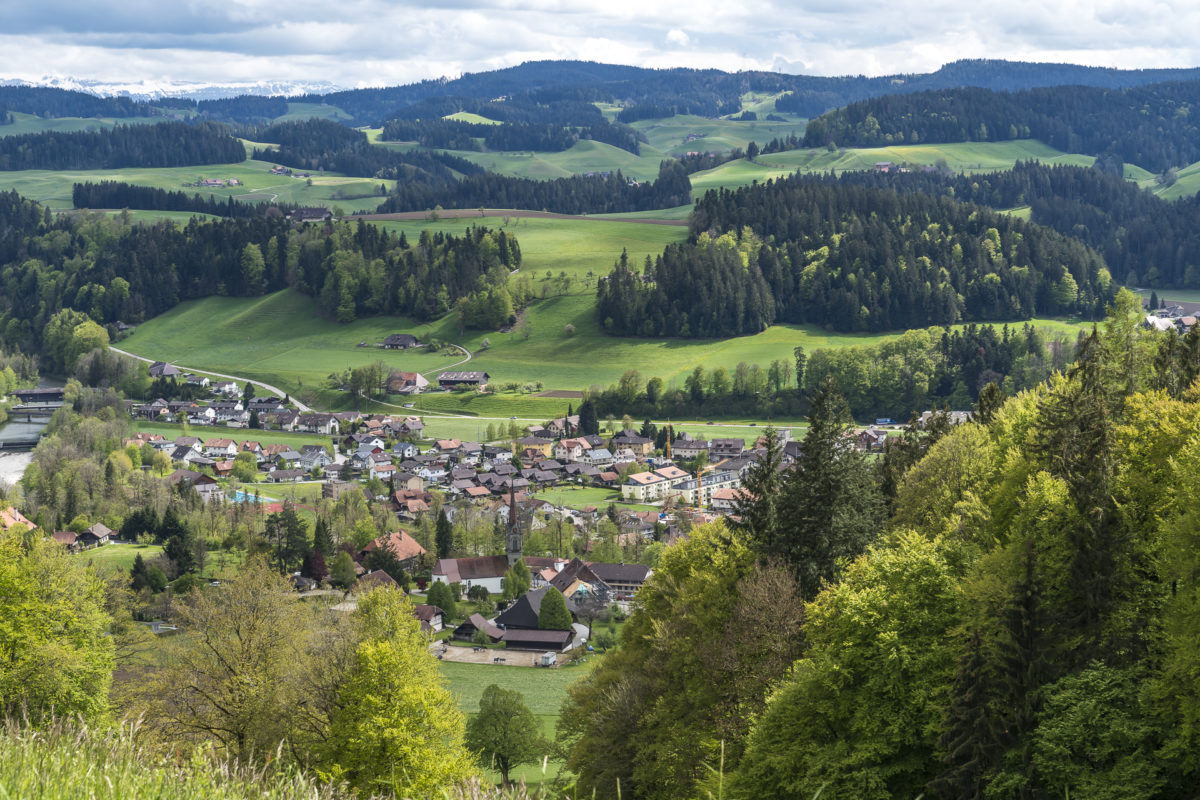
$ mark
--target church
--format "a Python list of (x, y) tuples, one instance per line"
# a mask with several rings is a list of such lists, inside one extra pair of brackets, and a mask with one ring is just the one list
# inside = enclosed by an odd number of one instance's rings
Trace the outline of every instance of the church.
[(520, 518), (517, 509), (515, 494), (511, 490), (506, 540), (506, 553), (502, 556), (487, 556), (460, 558), (444, 558), (437, 561), (433, 568), (431, 577), (434, 582), (452, 583), (460, 582), (464, 595), (471, 587), (482, 586), (491, 594), (502, 594), (502, 580), (509, 567), (523, 557), (523, 535), (520, 529)]

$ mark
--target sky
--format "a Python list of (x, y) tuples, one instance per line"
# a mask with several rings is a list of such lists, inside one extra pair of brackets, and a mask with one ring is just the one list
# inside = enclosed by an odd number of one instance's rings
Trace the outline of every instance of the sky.
[(1192, 67), (1200, 64), (1200, 4), (1192, 0), (1012, 0), (982, 3), (971, 0), (738, 0), (592, 0), (271, 0), (3, 0), (0, 4), (0, 78), (41, 81), (49, 77), (108, 82), (194, 82), (222, 84), (289, 81), (322, 82), (348, 88), (397, 84), (511, 66), (528, 60), (578, 59), (652, 67), (714, 67), (730, 71), (755, 69), (815, 75), (923, 73), (960, 58), (997, 58), (1120, 67)]

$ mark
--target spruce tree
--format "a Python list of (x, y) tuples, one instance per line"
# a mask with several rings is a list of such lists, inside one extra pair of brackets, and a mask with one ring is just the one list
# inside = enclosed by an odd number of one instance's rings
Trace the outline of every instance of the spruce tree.
[(147, 569), (142, 555), (138, 552), (130, 571), (130, 583), (132, 590), (136, 592), (140, 591), (148, 585), (148, 580)]
[(830, 377), (825, 377), (810, 404), (808, 435), (800, 444), (798, 459), (786, 477), (779, 505), (780, 526), (775, 535), (775, 543), (763, 554), (780, 557), (796, 570), (805, 599), (814, 599), (824, 583), (834, 581), (841, 562), (859, 555), (877, 534), (885, 520), (883, 498), (863, 454), (859, 453), (852, 438), (853, 423), (847, 403), (836, 382)]
[(980, 634), (977, 630), (972, 632), (965, 653), (960, 660), (950, 692), (949, 703), (944, 714), (943, 731), (938, 743), (946, 769), (930, 785), (935, 796), (947, 800), (983, 800), (987, 774), (995, 766), (998, 733), (990, 704), (991, 687), (987, 673), (989, 667)]
[(313, 544), (314, 551), (322, 553), (325, 557), (332, 554), (334, 549), (331, 535), (328, 523), (325, 517), (319, 516), (316, 521), (314, 529)]
[(436, 524), (436, 531), (435, 535), (436, 545), (436, 549), (438, 558), (449, 558), (453, 545), (453, 529), (443, 508), (439, 512)]
[(546, 590), (540, 605), (538, 617), (538, 628), (545, 630), (572, 630), (572, 619), (564, 597), (558, 589), (551, 587)]
[(1002, 389), (994, 382), (989, 382), (980, 391), (973, 418), (981, 424), (986, 425), (990, 423), (1007, 399)]
[(735, 527), (745, 531), (763, 553), (776, 553), (781, 546), (780, 535), (783, 525), (779, 509), (784, 480), (784, 475), (780, 470), (783, 454), (783, 447), (773, 425), (764, 429), (765, 449), (764, 455), (749, 468), (734, 502), (734, 515), (730, 517), (730, 523)]

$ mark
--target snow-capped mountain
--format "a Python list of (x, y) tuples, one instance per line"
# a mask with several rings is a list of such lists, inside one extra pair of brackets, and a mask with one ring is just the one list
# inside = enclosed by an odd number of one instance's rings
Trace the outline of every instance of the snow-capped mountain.
[(340, 90), (344, 87), (325, 81), (260, 81), (220, 84), (216, 83), (145, 79), (137, 81), (124, 82), (78, 79), (67, 76), (46, 76), (38, 80), (0, 79), (0, 85), (24, 85), (52, 87), (85, 92), (105, 97), (114, 96), (128, 96), (136, 100), (152, 100), (167, 97), (180, 97), (198, 100), (230, 97), (244, 94), (265, 96), (282, 95), (321, 94)]

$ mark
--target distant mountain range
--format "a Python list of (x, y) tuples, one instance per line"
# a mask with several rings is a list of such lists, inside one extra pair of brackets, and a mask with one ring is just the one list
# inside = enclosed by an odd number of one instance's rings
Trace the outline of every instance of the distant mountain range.
[(253, 96), (287, 96), (336, 92), (346, 88), (326, 81), (261, 81), (234, 83), (214, 83), (145, 79), (134, 82), (120, 82), (84, 79), (60, 76), (48, 76), (36, 81), (0, 79), (0, 86), (29, 86), (53, 88), (89, 93), (101, 97), (128, 97), (137, 101), (150, 102), (167, 98), (181, 98), (195, 100), (218, 99), (244, 95)]

